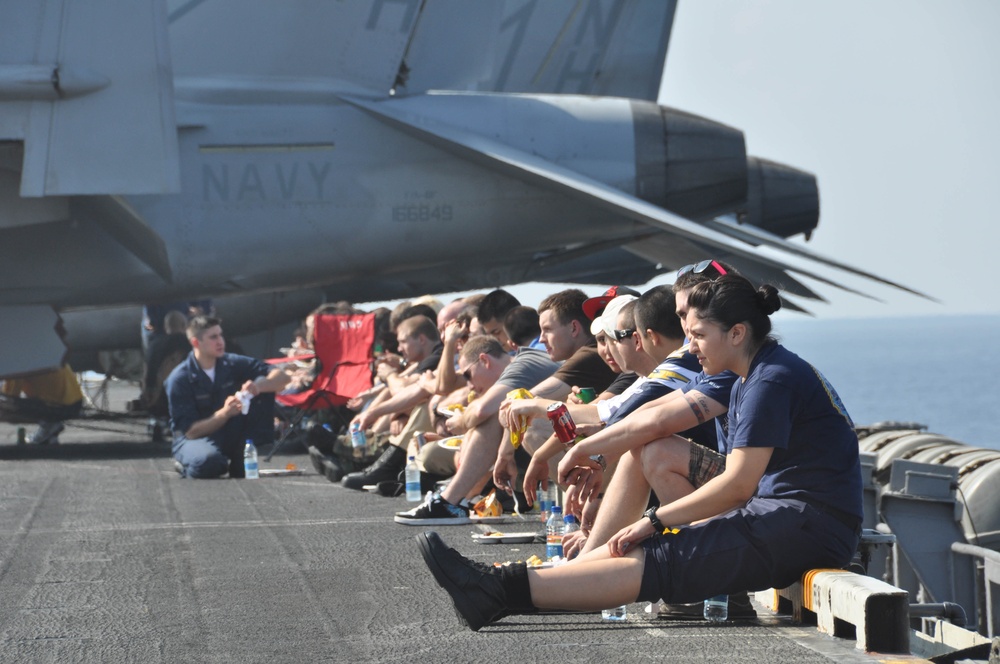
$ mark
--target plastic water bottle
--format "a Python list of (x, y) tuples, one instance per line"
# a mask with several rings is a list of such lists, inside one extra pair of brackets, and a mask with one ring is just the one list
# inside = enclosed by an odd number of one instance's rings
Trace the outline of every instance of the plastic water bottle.
[(615, 621), (625, 621), (627, 617), (627, 604), (610, 609), (602, 610), (602, 618), (606, 620)]
[(706, 620), (713, 622), (725, 622), (728, 618), (728, 595), (722, 594), (706, 599), (704, 603), (703, 615)]
[(410, 455), (405, 468), (405, 477), (406, 499), (410, 502), (421, 502), (421, 489), (420, 472), (414, 456)]
[(551, 560), (557, 557), (561, 559), (563, 555), (562, 539), (564, 532), (564, 524), (561, 507), (554, 505), (551, 509), (551, 514), (546, 524), (546, 540), (547, 544), (546, 551), (547, 558)]
[(259, 470), (257, 449), (251, 439), (247, 439), (244, 452), (244, 457), (245, 479), (259, 479)]
[(577, 520), (575, 516), (571, 514), (567, 514), (563, 516), (564, 528), (564, 534), (567, 535), (580, 529), (580, 525)]
[(543, 491), (540, 481), (537, 493), (541, 512), (540, 517), (542, 522), (547, 524), (551, 513), (551, 508), (556, 504), (557, 487), (550, 479), (548, 484), (549, 488)]

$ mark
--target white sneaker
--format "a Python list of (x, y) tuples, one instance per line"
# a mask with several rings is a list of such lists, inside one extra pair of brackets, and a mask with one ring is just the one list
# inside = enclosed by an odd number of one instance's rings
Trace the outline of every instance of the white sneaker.
[(30, 444), (42, 445), (49, 444), (58, 444), (58, 434), (64, 430), (65, 426), (62, 422), (43, 422), (39, 422), (39, 427), (29, 440)]

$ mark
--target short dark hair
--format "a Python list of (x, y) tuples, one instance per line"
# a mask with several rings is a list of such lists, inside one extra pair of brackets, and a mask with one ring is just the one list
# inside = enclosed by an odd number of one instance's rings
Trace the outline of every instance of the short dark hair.
[(683, 339), (684, 335), (681, 322), (676, 312), (676, 297), (672, 287), (664, 285), (652, 288), (641, 295), (639, 299), (635, 301), (635, 322), (637, 328), (644, 331), (650, 329), (668, 338), (675, 339)]
[(574, 320), (579, 321), (586, 334), (590, 336), (590, 320), (583, 311), (583, 302), (587, 300), (587, 296), (581, 289), (567, 289), (548, 296), (540, 302), (537, 313), (541, 314), (548, 310), (552, 310), (558, 322), (564, 326)]
[(503, 319), (503, 327), (509, 339), (518, 346), (526, 346), (540, 336), (539, 315), (533, 307), (520, 305), (509, 310)]
[(440, 334), (434, 320), (425, 316), (419, 315), (402, 320), (397, 328), (397, 338), (400, 331), (407, 332), (406, 337), (414, 337), (422, 335), (434, 342), (440, 341)]
[(499, 358), (507, 354), (498, 340), (489, 335), (476, 335), (469, 338), (462, 347), (461, 356), (466, 362), (471, 362), (477, 359), (480, 354), (484, 353), (493, 357)]
[(636, 328), (635, 317), (635, 306), (636, 300), (631, 300), (620, 307), (616, 319), (613, 324), (616, 329), (625, 329), (623, 328), (618, 328), (617, 319), (625, 315), (625, 328)]
[(222, 319), (212, 316), (199, 315), (194, 317), (188, 322), (186, 330), (188, 339), (200, 338), (205, 331), (215, 326), (221, 326)]
[(520, 302), (510, 293), (502, 289), (496, 289), (486, 294), (478, 306), (477, 317), (481, 324), (493, 320), (498, 322), (502, 322), (506, 314), (512, 309), (520, 305)]

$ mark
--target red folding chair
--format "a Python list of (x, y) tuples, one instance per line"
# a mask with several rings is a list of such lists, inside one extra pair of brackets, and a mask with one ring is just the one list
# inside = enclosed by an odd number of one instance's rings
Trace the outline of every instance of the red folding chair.
[(345, 404), (351, 398), (372, 387), (372, 368), (375, 331), (375, 313), (362, 314), (319, 314), (315, 318), (314, 347), (316, 359), (320, 364), (320, 371), (309, 389), (299, 393), (276, 396), (276, 401), (283, 406), (295, 408), (296, 412), (290, 423), (265, 460), (269, 460), (284, 443), (290, 433), (309, 412), (334, 408)]

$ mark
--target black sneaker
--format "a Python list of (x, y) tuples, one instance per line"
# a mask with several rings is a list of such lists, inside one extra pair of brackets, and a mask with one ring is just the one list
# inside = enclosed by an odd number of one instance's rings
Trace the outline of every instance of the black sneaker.
[(406, 461), (406, 453), (404, 449), (390, 444), (383, 452), (380, 457), (363, 471), (351, 473), (344, 477), (341, 482), (344, 487), (362, 491), (366, 485), (375, 485), (382, 481), (395, 480), (400, 472), (404, 469)]
[(459, 525), (471, 523), (469, 515), (469, 508), (461, 505), (454, 505), (446, 501), (437, 494), (433, 494), (426, 502), (408, 511), (396, 513), (394, 519), (396, 523), (407, 525), (425, 526), (430, 525)]
[(506, 615), (505, 604), (506, 595), (499, 571), (484, 570), (445, 545), (437, 533), (430, 531), (416, 536), (425, 562), (437, 581), (451, 596), (459, 619), (474, 631)]

